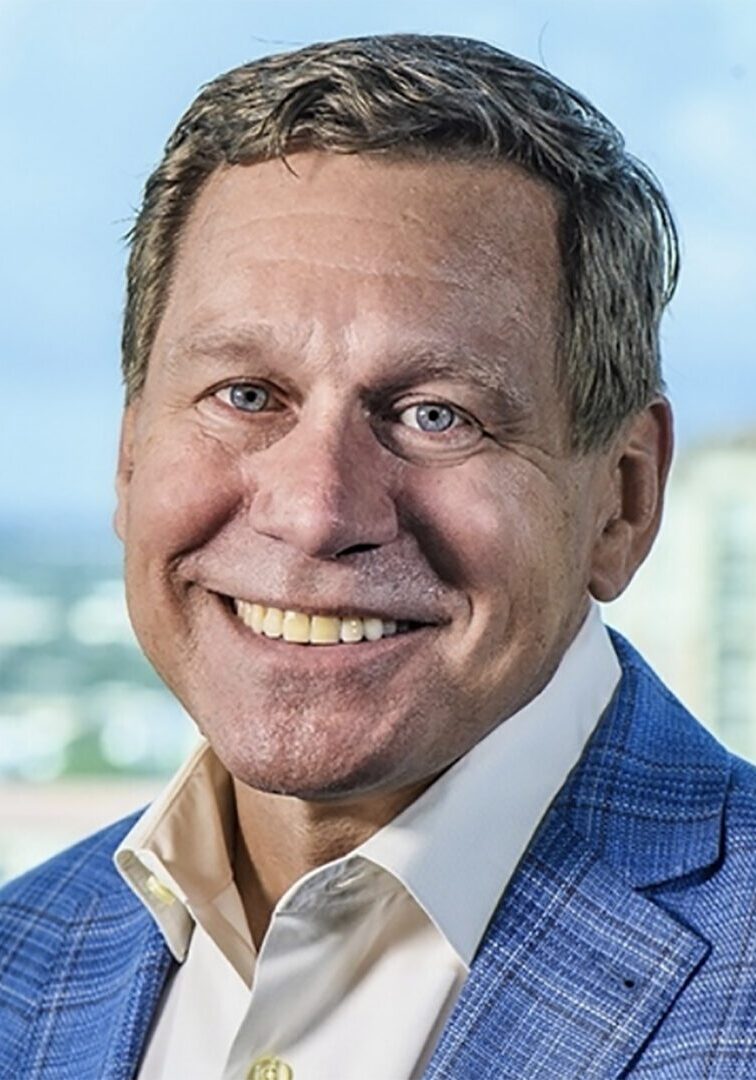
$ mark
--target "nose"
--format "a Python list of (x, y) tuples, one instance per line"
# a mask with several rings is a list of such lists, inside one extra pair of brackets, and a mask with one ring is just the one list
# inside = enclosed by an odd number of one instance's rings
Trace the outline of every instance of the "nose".
[(328, 424), (300, 418), (295, 427), (276, 443), (256, 455), (252, 463), (254, 492), (250, 510), (252, 525), (258, 533), (279, 540), (311, 557), (333, 558), (359, 550), (381, 547), (397, 538), (398, 520), (387, 454), (373, 434), (366, 420), (342, 421)]

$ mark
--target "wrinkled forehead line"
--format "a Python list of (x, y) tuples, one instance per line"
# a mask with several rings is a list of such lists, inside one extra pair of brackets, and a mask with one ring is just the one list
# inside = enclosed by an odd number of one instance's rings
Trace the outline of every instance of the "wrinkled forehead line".
[(248, 164), (226, 164), (216, 167), (202, 186), (178, 238), (176, 258), (192, 237), (205, 232), (212, 218), (245, 213), (250, 221), (274, 213), (296, 215), (300, 204), (307, 203), (307, 213), (379, 213), (384, 226), (413, 227), (425, 222), (439, 229), (450, 228), (459, 242), (466, 238), (495, 245), (497, 238), (496, 202), (500, 199), (502, 212), (521, 217), (524, 229), (532, 233), (534, 226), (551, 240), (558, 257), (560, 225), (564, 200), (557, 188), (513, 162), (395, 153), (389, 155), (332, 153), (316, 150), (302, 150), (283, 158), (272, 158)]
[[(522, 320), (547, 320), (558, 334), (562, 328), (563, 288), (558, 228), (559, 210), (550, 187), (534, 179), (518, 166), (503, 163), (380, 158), (375, 155), (341, 155), (308, 150), (286, 160), (272, 159), (248, 165), (227, 165), (215, 170), (201, 191), (183, 229), (172, 270), (164, 316), (178, 293), (198, 286), (204, 296), (205, 259), (213, 258), (216, 274), (242, 266), (249, 257), (264, 270), (264, 262), (312, 263), (316, 271), (325, 275), (349, 268), (367, 273), (388, 271), (388, 277), (419, 272), (448, 286), (481, 289), (500, 280)], [(521, 289), (536, 290), (539, 310), (527, 312), (517, 297)]]

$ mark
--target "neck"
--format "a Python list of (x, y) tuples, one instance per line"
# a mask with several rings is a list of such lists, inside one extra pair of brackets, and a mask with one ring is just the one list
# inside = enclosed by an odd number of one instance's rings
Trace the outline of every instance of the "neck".
[(357, 847), (396, 816), (428, 786), (429, 780), (399, 791), (335, 802), (315, 802), (257, 791), (233, 779), (237, 816), (237, 828), (235, 850), (235, 877), (255, 945), (259, 950), (276, 903), (292, 885), (309, 871), (345, 855)]

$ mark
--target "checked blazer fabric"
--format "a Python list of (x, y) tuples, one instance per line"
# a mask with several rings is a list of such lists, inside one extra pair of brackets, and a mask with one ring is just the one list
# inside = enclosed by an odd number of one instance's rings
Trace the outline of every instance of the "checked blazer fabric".
[[(756, 1080), (756, 770), (730, 755), (695, 722), (628, 644), (613, 636), (623, 669), (621, 684), (581, 758), (539, 826), (486, 931), (461, 994), (427, 1068), (424, 1080), (619, 1080)], [(0, 1079), (5, 1080), (127, 1080), (135, 1075), (157, 1004), (174, 963), (153, 920), (116, 874), (111, 855), (134, 818), (103, 830), (0, 890)]]

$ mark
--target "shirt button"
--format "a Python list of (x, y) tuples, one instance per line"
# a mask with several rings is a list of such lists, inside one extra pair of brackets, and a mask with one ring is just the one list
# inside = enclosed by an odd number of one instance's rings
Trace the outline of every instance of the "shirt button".
[(247, 1074), (247, 1080), (293, 1080), (293, 1071), (289, 1065), (279, 1058), (270, 1056), (255, 1060)]
[(146, 880), (145, 887), (152, 897), (161, 903), (169, 906), (174, 903), (175, 899), (173, 892), (164, 885), (159, 880), (154, 874), (150, 874)]

